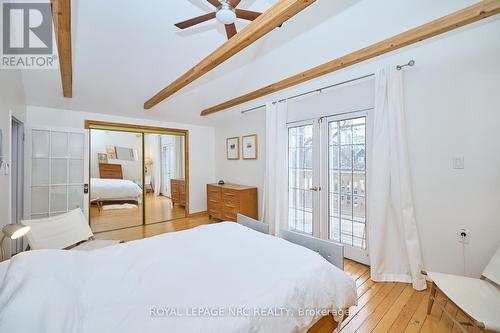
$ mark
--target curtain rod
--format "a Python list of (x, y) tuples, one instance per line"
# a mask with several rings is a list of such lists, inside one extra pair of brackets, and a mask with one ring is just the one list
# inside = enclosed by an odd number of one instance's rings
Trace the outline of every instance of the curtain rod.
[[(281, 102), (286, 101), (307, 95), (312, 93), (319, 92), (341, 85), (359, 80), (374, 76), (376, 74), (370, 74), (359, 77), (341, 82), (330, 85), (320, 88), (309, 91), (292, 96), (287, 98), (281, 99), (273, 103)], [(415, 65), (415, 60), (411, 60), (407, 63), (402, 65), (397, 65), (396, 68), (399, 71), (408, 66), (411, 67)], [(263, 104), (252, 108), (241, 111), (241, 114), (243, 114), (260, 109), (267, 105)]]

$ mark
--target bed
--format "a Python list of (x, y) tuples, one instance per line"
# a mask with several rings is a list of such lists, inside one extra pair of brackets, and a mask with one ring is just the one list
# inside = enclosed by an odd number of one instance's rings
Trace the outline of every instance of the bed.
[(137, 204), (141, 202), (142, 188), (132, 181), (123, 179), (111, 179), (91, 178), (91, 201), (98, 201), (104, 204), (115, 203), (132, 203)]
[(88, 252), (43, 250), (19, 254), (0, 267), (0, 307), (0, 332), (7, 332), (138, 332), (231, 332), (238, 333), (261, 332), (300, 333), (325, 332), (324, 327), (334, 328), (329, 312), (334, 312), (338, 321), (342, 316), (341, 310), (356, 304), (356, 290), (354, 281), (343, 272), (315, 252), (277, 237), (266, 235), (232, 221), (196, 227), (189, 230), (170, 233)]
[(99, 174), (100, 178), (91, 178), (91, 202), (95, 202), (98, 206), (109, 204), (121, 204), (128, 203), (137, 205), (141, 202), (142, 192), (142, 188), (131, 180), (123, 179), (122, 165), (118, 164), (104, 163), (99, 163)]

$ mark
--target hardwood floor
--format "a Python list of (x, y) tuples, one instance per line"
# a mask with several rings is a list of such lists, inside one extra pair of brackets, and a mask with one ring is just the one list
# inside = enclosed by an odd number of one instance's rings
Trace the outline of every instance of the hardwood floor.
[[(451, 332), (461, 332), (459, 328), (435, 305), (430, 316), (427, 316), (427, 309), (429, 290), (418, 292), (413, 289), (410, 284), (386, 282), (382, 283), (373, 282), (370, 278), (369, 267), (346, 259), (344, 271), (356, 281), (358, 296), (358, 305), (351, 308), (349, 317), (342, 323), (341, 333), (356, 332), (403, 332), (407, 333), (424, 332), (436, 332), (440, 333)], [(202, 225), (216, 222), (209, 219), (207, 215), (184, 218), (168, 222), (141, 226), (107, 232), (98, 233), (94, 236), (98, 239), (117, 239), (128, 241), (149, 237), (163, 233), (183, 230)], [(452, 305), (448, 303), (447, 308), (461, 320), (465, 320), (465, 315)], [(480, 332), (474, 328), (468, 328), (468, 332)], [(443, 295), (437, 294), (438, 299), (443, 300)]]
[[(143, 211), (141, 203), (135, 208), (111, 210), (103, 210), (99, 211), (95, 205), (90, 208), (91, 223), (91, 227), (94, 232), (100, 232), (136, 226), (141, 226), (143, 222)], [(176, 204), (173, 208), (171, 199), (164, 196), (155, 196), (151, 193), (146, 194), (145, 223), (150, 224), (159, 222), (172, 220), (185, 217), (185, 208)]]

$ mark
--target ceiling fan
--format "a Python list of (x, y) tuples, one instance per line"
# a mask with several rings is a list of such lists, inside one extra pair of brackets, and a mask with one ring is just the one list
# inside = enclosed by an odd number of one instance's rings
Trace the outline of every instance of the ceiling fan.
[(220, 22), (225, 25), (226, 32), (228, 39), (232, 38), (237, 33), (235, 24), (234, 24), (237, 18), (253, 21), (263, 13), (240, 9), (236, 9), (236, 8), (242, 0), (206, 0), (216, 8), (216, 11), (208, 14), (202, 15), (176, 24), (174, 25), (182, 30), (209, 20), (215, 18)]

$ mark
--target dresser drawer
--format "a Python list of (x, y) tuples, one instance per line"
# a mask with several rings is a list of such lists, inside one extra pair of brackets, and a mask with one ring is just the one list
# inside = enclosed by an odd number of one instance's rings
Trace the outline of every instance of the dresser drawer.
[(239, 195), (238, 191), (234, 190), (226, 189), (222, 189), (222, 199), (224, 202), (229, 201), (234, 203), (238, 203), (239, 201)]
[(213, 186), (211, 185), (207, 185), (207, 193), (208, 195), (212, 195), (219, 196), (220, 198), (221, 193), (221, 189), (218, 187)]
[(219, 218), (217, 219), (222, 219), (222, 213), (220, 208), (215, 208), (212, 207), (208, 208), (208, 215), (212, 217)]
[(221, 218), (222, 220), (227, 221), (236, 221), (237, 219), (236, 213), (226, 212), (224, 212)]
[(219, 193), (212, 192), (208, 192), (207, 195), (207, 200), (210, 201), (221, 202), (221, 195), (220, 191)]
[(236, 220), (236, 216), (239, 212), (239, 207), (235, 206), (232, 206), (227, 203), (224, 203), (222, 209), (222, 211), (223, 219)]

